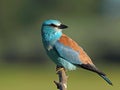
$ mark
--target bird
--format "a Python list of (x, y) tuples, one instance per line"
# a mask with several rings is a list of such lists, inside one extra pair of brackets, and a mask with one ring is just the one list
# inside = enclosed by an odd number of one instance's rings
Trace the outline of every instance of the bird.
[(41, 33), (43, 45), (47, 54), (51, 59), (58, 67), (62, 67), (66, 69), (67, 70), (71, 71), (72, 70), (76, 70), (78, 68), (82, 68), (96, 73), (106, 81), (109, 85), (113, 85), (109, 78), (106, 75), (106, 74), (99, 70), (93, 63), (91, 59), (83, 49), (72, 39), (62, 32), (64, 29), (68, 28), (68, 26), (64, 24), (62, 24), (59, 20), (49, 19), (47, 20), (45, 20), (42, 24), (41, 29)]

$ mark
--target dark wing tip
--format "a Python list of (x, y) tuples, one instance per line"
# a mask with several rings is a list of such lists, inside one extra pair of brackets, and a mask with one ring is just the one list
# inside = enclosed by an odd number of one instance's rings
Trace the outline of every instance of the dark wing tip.
[(104, 75), (105, 77), (106, 74), (98, 70), (95, 66), (88, 64), (80, 64), (82, 65), (78, 65), (83, 68), (97, 73), (97, 74)]

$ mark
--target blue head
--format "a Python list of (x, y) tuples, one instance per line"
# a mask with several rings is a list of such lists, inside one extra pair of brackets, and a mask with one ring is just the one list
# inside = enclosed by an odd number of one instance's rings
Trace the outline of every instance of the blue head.
[(56, 40), (60, 38), (62, 34), (62, 29), (68, 28), (66, 27), (68, 26), (61, 24), (61, 22), (57, 20), (47, 20), (43, 22), (41, 30), (42, 37), (44, 41), (48, 41), (48, 42)]

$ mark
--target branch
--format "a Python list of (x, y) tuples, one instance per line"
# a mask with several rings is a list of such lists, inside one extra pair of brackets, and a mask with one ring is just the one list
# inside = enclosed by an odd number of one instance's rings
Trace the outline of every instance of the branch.
[(57, 89), (62, 90), (67, 90), (67, 78), (65, 70), (63, 67), (56, 67), (56, 70), (59, 78), (59, 82), (55, 81), (54, 80), (55, 85), (56, 83)]

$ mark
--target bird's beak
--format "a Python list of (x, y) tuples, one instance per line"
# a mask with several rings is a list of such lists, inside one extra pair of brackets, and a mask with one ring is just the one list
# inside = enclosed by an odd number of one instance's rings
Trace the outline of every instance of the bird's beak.
[(62, 25), (58, 26), (59, 29), (63, 29), (68, 28), (68, 26), (61, 24)]

